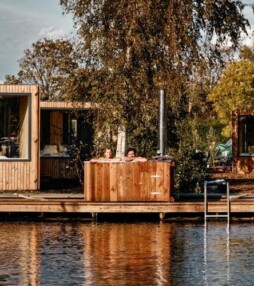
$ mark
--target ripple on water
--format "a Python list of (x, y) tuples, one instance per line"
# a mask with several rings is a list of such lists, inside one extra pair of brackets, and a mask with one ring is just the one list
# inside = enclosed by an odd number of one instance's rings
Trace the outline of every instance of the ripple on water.
[(228, 234), (225, 223), (209, 223), (206, 229), (203, 224), (188, 223), (158, 222), (120, 222), (110, 223), (52, 222), (34, 223), (30, 222), (18, 223), (1, 222), (0, 245), (0, 285), (97, 285), (101, 286), (106, 285), (201, 285), (253, 285), (254, 276), (252, 269), (254, 261), (254, 226), (250, 224), (232, 224)]

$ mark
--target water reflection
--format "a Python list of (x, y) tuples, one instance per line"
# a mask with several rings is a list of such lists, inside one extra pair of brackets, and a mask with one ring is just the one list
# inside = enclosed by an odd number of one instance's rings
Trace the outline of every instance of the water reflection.
[[(145, 280), (148, 285), (164, 285), (169, 280), (170, 270), (169, 258), (170, 254), (171, 229), (161, 224), (112, 224), (110, 225), (95, 225), (92, 227), (87, 226), (83, 227), (84, 235), (85, 254), (84, 261), (85, 269), (89, 269), (93, 270), (89, 276), (89, 285), (95, 285), (98, 280), (104, 282), (104, 285), (141, 285)], [(99, 269), (95, 265), (100, 265)]]
[[(221, 235), (223, 235), (223, 230), (224, 232), (225, 238), (220, 239), (221, 243), (222, 243), (218, 250), (220, 252), (215, 254), (218, 258), (222, 258), (222, 260), (226, 262), (224, 262), (225, 266), (225, 273), (221, 272), (220, 275), (220, 283), (221, 283), (223, 279), (223, 285), (230, 285), (230, 223), (226, 223), (228, 224), (221, 224), (220, 226), (216, 225), (216, 230), (219, 226)], [(209, 224), (206, 220), (204, 226), (204, 285), (209, 285), (208, 280), (209, 282), (210, 270), (213, 266), (209, 260), (210, 259), (210, 255), (214, 256), (214, 240), (210, 240), (213, 239), (213, 235), (215, 235), (217, 239), (219, 238), (217, 232), (218, 231), (214, 232), (214, 225), (213, 223), (211, 229), (209, 229)], [(211, 245), (209, 245), (210, 241), (212, 241)], [(223, 243), (225, 243), (224, 247)], [(222, 256), (225, 255), (225, 257)]]
[(226, 223), (211, 223), (207, 225), (191, 223), (156, 222), (118, 223), (81, 223), (59, 222), (29, 223), (1, 222), (0, 245), (0, 285), (122, 285), (252, 285), (253, 276), (252, 271), (252, 265), (254, 261), (254, 226), (250, 224), (233, 224), (228, 230)]
[(38, 240), (37, 230), (36, 226), (32, 224), (26, 226), (26, 228), (19, 224), (9, 224), (1, 223), (0, 246), (0, 257), (1, 261), (0, 276), (0, 285), (39, 285), (38, 283), (39, 279), (38, 274), (39, 249)]

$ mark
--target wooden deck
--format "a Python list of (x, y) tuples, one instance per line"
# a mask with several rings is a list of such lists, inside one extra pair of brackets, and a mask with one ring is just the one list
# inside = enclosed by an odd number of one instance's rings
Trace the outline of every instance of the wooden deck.
[[(64, 214), (73, 213), (79, 214), (84, 213), (91, 214), (95, 213), (99, 214), (102, 213), (106, 214), (115, 213), (143, 213), (174, 214), (176, 215), (181, 214), (204, 214), (204, 201), (196, 202), (87, 202), (77, 196), (73, 196), (73, 198), (66, 196), (60, 197), (58, 194), (56, 197), (52, 196), (48, 197), (28, 197), (23, 195), (15, 197), (0, 197), (0, 213), (60, 213)], [(254, 213), (254, 197), (243, 196), (239, 198), (231, 198), (230, 209), (231, 215), (238, 214), (247, 214)], [(227, 212), (227, 205), (225, 200), (221, 200), (219, 201), (213, 201), (209, 202), (209, 212)]]

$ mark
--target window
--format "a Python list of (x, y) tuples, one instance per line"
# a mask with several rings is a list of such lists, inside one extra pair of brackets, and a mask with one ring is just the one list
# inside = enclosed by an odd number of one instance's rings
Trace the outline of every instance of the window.
[(29, 95), (0, 95), (0, 160), (8, 160), (25, 159), (29, 159), (30, 141), (30, 130), (29, 109), (29, 105), (30, 99)]
[(58, 145), (71, 145), (76, 143), (77, 139), (77, 118), (74, 113), (70, 111), (52, 110), (54, 111), (48, 110), (41, 110), (41, 117), (41, 144), (42, 149), (45, 144)]
[[(55, 110), (41, 109), (41, 157), (66, 157), (70, 156), (73, 152), (73, 147), (75, 146), (80, 148), (82, 141), (82, 152), (86, 153), (83, 157), (85, 158), (90, 156), (90, 150), (92, 143), (92, 125), (91, 121), (93, 117), (89, 116), (90, 112), (83, 110), (78, 111), (74, 112), (73, 110)], [(87, 119), (90, 118), (90, 121)]]
[(245, 116), (240, 116), (239, 119), (239, 155), (248, 156), (254, 156), (254, 115), (247, 115)]

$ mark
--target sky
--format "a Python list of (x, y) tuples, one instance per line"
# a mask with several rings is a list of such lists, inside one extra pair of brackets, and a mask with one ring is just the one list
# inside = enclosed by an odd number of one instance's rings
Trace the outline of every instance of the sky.
[(18, 60), (22, 58), (24, 54), (24, 49), (31, 48), (31, 44), (36, 41), (45, 37), (50, 38), (60, 37), (64, 38), (69, 36), (74, 30), (71, 15), (62, 15), (63, 9), (59, 4), (59, 0), (0, 0), (0, 82), (2, 82), (6, 74), (16, 74), (18, 70)]
[[(0, 0), (0, 83), (3, 82), (6, 74), (16, 74), (18, 71), (18, 60), (22, 58), (24, 54), (24, 49), (31, 48), (31, 44), (45, 37), (50, 38), (54, 38), (58, 37), (67, 38), (74, 32), (71, 15), (62, 15), (63, 9), (59, 4), (59, 0)], [(250, 7), (245, 8), (245, 14), (254, 30), (254, 16), (251, 11)], [(254, 41), (252, 36), (246, 38), (246, 43), (253, 43)], [(243, 3), (248, 4), (254, 4), (254, 0), (244, 0)]]

